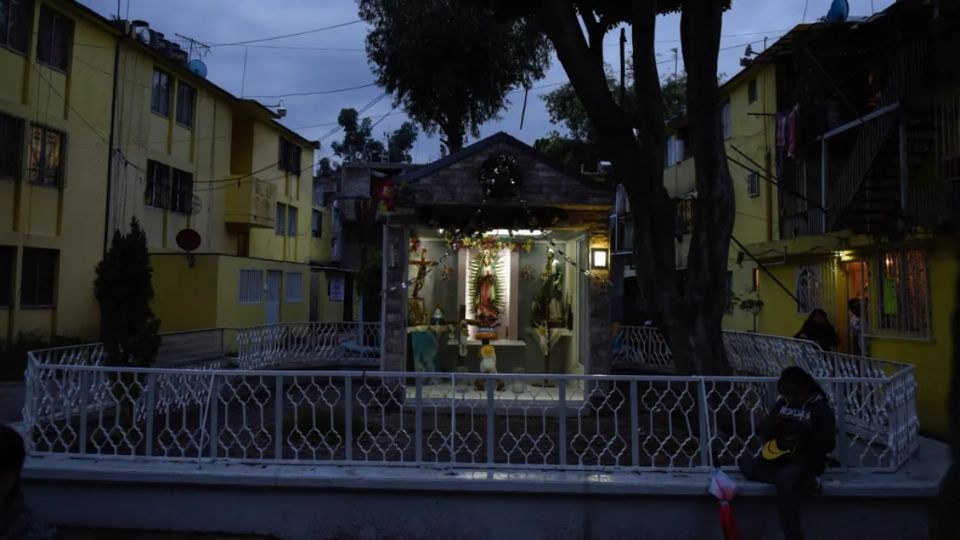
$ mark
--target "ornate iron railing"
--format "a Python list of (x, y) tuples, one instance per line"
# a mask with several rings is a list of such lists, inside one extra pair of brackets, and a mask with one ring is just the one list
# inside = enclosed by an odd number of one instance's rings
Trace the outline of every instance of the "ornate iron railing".
[[(31, 357), (25, 419), (31, 450), (36, 454), (285, 463), (544, 468), (566, 470), (613, 469), (699, 470), (734, 466), (738, 458), (758, 451), (761, 441), (756, 432), (773, 400), (774, 377), (719, 377), (550, 375), (553, 386), (536, 386), (544, 375), (223, 370), (199, 370), (43, 364)], [(896, 433), (851, 430), (841, 423), (837, 455), (847, 467), (895, 470), (913, 451), (908, 439), (896, 440)], [(843, 411), (848, 407), (846, 387), (871, 388), (874, 394), (896, 395), (898, 382), (888, 378), (821, 378)], [(903, 403), (890, 399), (876, 403), (885, 417), (896, 418)]]
[(255, 369), (308, 362), (313, 366), (378, 367), (381, 354), (380, 323), (347, 323), (318, 323), (284, 324), (239, 330), (237, 335), (239, 367), (243, 369)]
[[(776, 398), (775, 378), (786, 365), (799, 364), (817, 376), (838, 415), (837, 457), (848, 467), (894, 471), (916, 451), (918, 427), (912, 366), (828, 352), (807, 341), (726, 331), (724, 340), (736, 377), (549, 375), (554, 386), (540, 386), (545, 375), (283, 371), (221, 368), (224, 363), (245, 365), (287, 367), (301, 359), (339, 362), (345, 350), (368, 356), (379, 350), (379, 331), (361, 323), (288, 325), (235, 331), (237, 345), (224, 345), (222, 361), (173, 367), (123, 368), (104, 366), (103, 347), (92, 345), (30, 352), (26, 379), (24, 425), (32, 452), (78, 455), (283, 462), (401, 464), (455, 466), (540, 467), (566, 469), (608, 468), (686, 470), (733, 466), (738, 458), (759, 448), (757, 428)], [(668, 346), (655, 327), (622, 327), (615, 341), (615, 362), (661, 371), (673, 369)], [(212, 347), (213, 338), (203, 335), (186, 338), (177, 347), (197, 338)]]

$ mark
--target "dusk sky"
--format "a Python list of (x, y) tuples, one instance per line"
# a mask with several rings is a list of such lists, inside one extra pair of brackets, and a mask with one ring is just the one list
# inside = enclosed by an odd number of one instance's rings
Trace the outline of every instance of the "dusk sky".
[[(283, 39), (233, 46), (220, 44), (274, 37), (358, 20), (356, 0), (121, 0), (122, 17), (145, 20), (171, 40), (180, 34), (214, 46), (205, 57), (210, 79), (235, 94), (256, 98), (268, 106), (278, 103), (282, 95), (289, 115), (282, 122), (310, 139), (321, 139), (334, 128), (341, 107), (361, 108), (383, 93), (377, 86), (368, 86), (374, 81), (364, 50), (365, 24), (359, 23)], [(831, 0), (733, 0), (733, 8), (725, 15), (718, 71), (730, 77), (740, 69), (739, 60), (749, 42), (757, 50), (762, 49), (765, 36), (771, 43), (797, 23), (814, 21), (827, 13)], [(510, 103), (499, 118), (482, 126), (482, 137), (502, 130), (530, 144), (554, 128), (562, 132), (562, 126), (552, 126), (540, 95), (548, 92), (567, 79), (562, 67), (555, 58), (547, 75), (530, 93), (523, 130), (520, 126), (523, 91), (509, 95)], [(679, 15), (662, 17), (656, 28), (662, 74), (674, 71), (674, 48), (679, 46)], [(398, 127), (406, 118), (399, 108), (391, 114), (392, 104), (389, 95), (372, 106), (365, 115), (381, 121), (374, 133), (379, 136)], [(438, 139), (421, 135), (413, 153), (416, 162), (429, 162), (440, 156)], [(849, 0), (851, 16), (864, 16), (890, 6), (895, 0)], [(116, 15), (117, 0), (80, 0), (105, 16)], [(617, 30), (607, 35), (606, 55), (610, 64), (617, 64)], [(329, 143), (340, 138), (336, 134), (323, 139), (319, 157), (332, 156)], [(317, 93), (356, 87), (362, 88), (327, 94)], [(244, 78), (244, 55), (247, 59)]]

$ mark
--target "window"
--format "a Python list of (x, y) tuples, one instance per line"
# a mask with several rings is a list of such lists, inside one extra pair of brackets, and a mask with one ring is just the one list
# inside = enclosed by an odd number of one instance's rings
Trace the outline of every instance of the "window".
[(177, 213), (190, 214), (193, 210), (193, 176), (191, 173), (177, 169), (172, 169), (172, 185), (170, 201), (170, 210)]
[(260, 304), (261, 302), (263, 287), (263, 273), (261, 270), (249, 269), (240, 269), (238, 288), (238, 304)]
[(275, 234), (283, 236), (286, 230), (287, 205), (280, 203), (276, 203), (275, 224)]
[(147, 185), (146, 183), (145, 201), (147, 205), (158, 208), (167, 208), (169, 204), (170, 167), (161, 163), (152, 160), (148, 160)]
[(58, 251), (55, 250), (24, 248), (23, 255), (20, 304), (24, 307), (54, 307), (58, 256)]
[(322, 238), (322, 212), (318, 210), (312, 210), (311, 233), (314, 238)]
[(666, 144), (666, 161), (665, 165), (668, 167), (679, 163), (685, 159), (685, 140), (679, 135), (674, 134), (668, 137)]
[(63, 133), (38, 125), (33, 125), (31, 129), (31, 137), (28, 162), (29, 181), (34, 184), (49, 186), (57, 186), (61, 184), (63, 177)]
[(298, 214), (298, 208), (289, 205), (288, 209), (287, 232), (288, 236), (297, 236), (297, 228), (298, 224), (297, 220)]
[(169, 75), (155, 68), (153, 74), (151, 100), (151, 111), (165, 117), (169, 116), (170, 104), (170, 79)]
[(724, 139), (728, 139), (731, 137), (732, 133), (731, 112), (730, 101), (726, 99), (721, 106), (721, 118), (723, 135)]
[(754, 198), (759, 197), (760, 193), (759, 176), (759, 172), (753, 171), (747, 174), (747, 192), (750, 198)]
[(802, 266), (797, 269), (796, 280), (795, 295), (797, 299), (797, 313), (806, 314), (822, 305), (820, 273), (817, 268), (809, 266)]
[(66, 72), (69, 64), (71, 41), (73, 30), (73, 21), (44, 5), (41, 7), (38, 33), (37, 58), (39, 62), (48, 66)]
[(195, 106), (196, 98), (196, 90), (191, 86), (181, 82), (178, 83), (177, 90), (176, 113), (176, 121), (180, 124), (187, 127), (193, 127), (194, 123)]
[(879, 300), (877, 308), (878, 312), (878, 330), (880, 334), (897, 335), (925, 338), (930, 337), (928, 274), (926, 256), (923, 250), (911, 250), (882, 253), (879, 258)]
[(280, 137), (279, 145), (278, 167), (285, 172), (299, 176), (301, 171), (301, 147), (286, 139)]
[(0, 178), (17, 180), (21, 179), (23, 152), (24, 121), (16, 117), (0, 113)]
[(27, 52), (29, 37), (32, 31), (33, 5), (32, 0), (0, 0), (0, 45), (24, 54)]
[(757, 79), (755, 78), (748, 81), (748, 104), (751, 104), (757, 101), (758, 97)]
[(0, 307), (8, 307), (12, 305), (13, 291), (14, 265), (14, 261), (16, 253), (16, 248), (12, 246), (0, 246)]
[(287, 272), (286, 277), (285, 302), (288, 303), (296, 303), (302, 301), (302, 274), (299, 272)]

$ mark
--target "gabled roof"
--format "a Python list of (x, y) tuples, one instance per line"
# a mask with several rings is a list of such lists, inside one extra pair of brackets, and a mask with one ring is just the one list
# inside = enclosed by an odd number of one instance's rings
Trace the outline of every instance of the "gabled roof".
[(550, 167), (559, 173), (580, 182), (586, 186), (597, 189), (614, 189), (611, 183), (594, 180), (571, 167), (550, 157), (521, 141), (504, 132), (499, 132), (495, 134), (470, 145), (455, 153), (445, 157), (417, 170), (398, 177), (399, 182), (414, 182), (452, 165), (473, 155), (500, 144), (509, 146), (519, 153)]

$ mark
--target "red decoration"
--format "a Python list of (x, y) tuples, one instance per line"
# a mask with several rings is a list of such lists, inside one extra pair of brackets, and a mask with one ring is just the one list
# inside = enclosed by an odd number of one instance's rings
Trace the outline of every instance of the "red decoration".
[(201, 243), (201, 237), (197, 231), (187, 228), (189, 229), (184, 229), (178, 232), (176, 236), (176, 245), (185, 251), (191, 252), (199, 248)]
[(374, 180), (372, 187), (373, 189), (373, 197), (377, 204), (377, 212), (392, 212), (394, 209), (397, 189), (393, 182), (389, 180)]

